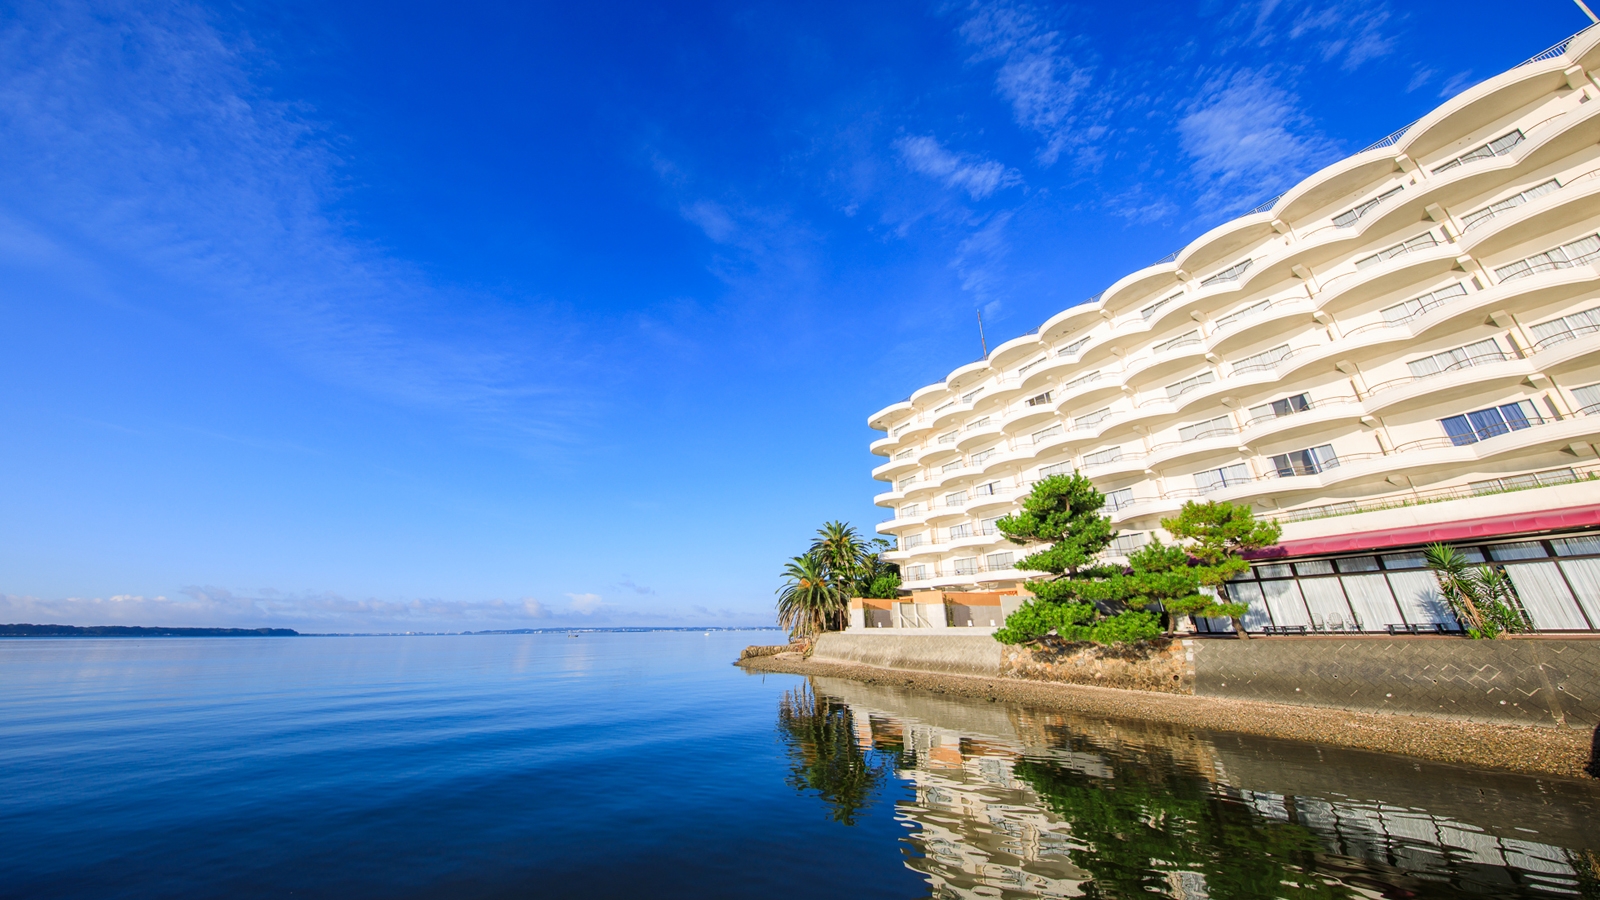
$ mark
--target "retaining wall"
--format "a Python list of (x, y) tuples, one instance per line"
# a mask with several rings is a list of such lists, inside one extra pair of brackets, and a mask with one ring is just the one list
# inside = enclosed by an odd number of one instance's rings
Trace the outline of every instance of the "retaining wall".
[(1190, 640), (1195, 694), (1358, 710), (1444, 716), (1483, 722), (1593, 727), (1600, 723), (1600, 640), (1520, 639), (1516, 640), (1279, 638), (1249, 640)]
[(1001, 673), (1002, 645), (986, 634), (970, 635), (919, 635), (834, 632), (819, 636), (812, 658), (821, 661), (858, 664), (909, 670), (994, 677)]
[(818, 640), (813, 659), (906, 670), (1077, 683), (1398, 714), (1439, 716), (1483, 722), (1595, 728), (1600, 725), (1600, 639), (1527, 639), (1482, 641), (1446, 638), (1344, 638), (1187, 639), (1141, 654), (1087, 648), (1065, 654), (1045, 648), (1008, 648), (984, 634), (878, 634), (870, 633), (827, 633)]

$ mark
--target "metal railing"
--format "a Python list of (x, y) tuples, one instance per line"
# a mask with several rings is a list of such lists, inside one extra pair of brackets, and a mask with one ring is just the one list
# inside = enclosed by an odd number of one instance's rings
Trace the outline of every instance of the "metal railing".
[(1370, 397), (1397, 388), (1448, 373), (1514, 359), (1516, 358), (1502, 351), (1494, 354), (1483, 354), (1458, 360), (1440, 368), (1438, 371), (1424, 375), (1411, 375), (1385, 381), (1368, 388), (1364, 397)]

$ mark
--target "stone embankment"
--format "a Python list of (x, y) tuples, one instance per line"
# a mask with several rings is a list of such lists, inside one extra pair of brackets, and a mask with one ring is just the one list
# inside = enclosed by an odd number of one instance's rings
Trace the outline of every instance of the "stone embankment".
[(892, 684), (1076, 714), (1169, 723), (1198, 729), (1250, 734), (1407, 755), (1452, 763), (1567, 776), (1600, 775), (1600, 729), (1592, 719), (1597, 699), (1593, 662), (1600, 657), (1600, 641), (1510, 642), (1347, 640), (1297, 648), (1292, 640), (1239, 642), (1172, 640), (1129, 650), (1066, 644), (1006, 648), (984, 635), (898, 636), (831, 634), (822, 637), (810, 657), (788, 650), (742, 658), (739, 664), (752, 671), (839, 676), (873, 684)]

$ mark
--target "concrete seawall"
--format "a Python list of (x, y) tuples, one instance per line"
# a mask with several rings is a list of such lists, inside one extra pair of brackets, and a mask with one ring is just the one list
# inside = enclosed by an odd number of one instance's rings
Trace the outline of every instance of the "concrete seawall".
[(819, 637), (812, 658), (821, 661), (940, 673), (994, 677), (1000, 674), (1003, 646), (988, 635), (893, 635), (829, 633)]
[(1600, 639), (1532, 639), (1476, 641), (1458, 639), (1357, 637), (1346, 638), (1186, 639), (1170, 653), (1119, 655), (1113, 672), (1097, 650), (1083, 650), (1084, 661), (1066, 658), (1048, 666), (1008, 664), (1005, 647), (987, 635), (829, 634), (819, 639), (813, 660), (910, 671), (1150, 689), (1133, 669), (1149, 665), (1149, 683), (1162, 682), (1166, 692), (1370, 712), (1432, 716), (1492, 724), (1562, 726), (1592, 730), (1600, 723)]

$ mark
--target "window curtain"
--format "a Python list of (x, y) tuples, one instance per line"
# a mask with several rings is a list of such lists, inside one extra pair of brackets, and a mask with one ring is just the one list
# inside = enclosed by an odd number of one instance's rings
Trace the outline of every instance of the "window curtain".
[(1388, 582), (1383, 574), (1340, 576), (1347, 595), (1363, 631), (1384, 631), (1389, 624), (1406, 624), (1396, 604)]
[(1543, 631), (1582, 630), (1588, 627), (1555, 562), (1513, 563), (1504, 567), (1516, 591), (1536, 628)]
[(1394, 593), (1408, 622), (1415, 624), (1442, 624), (1452, 629), (1459, 627), (1448, 604), (1440, 592), (1437, 581), (1431, 572), (1423, 571), (1405, 572), (1389, 572), (1387, 576)]

